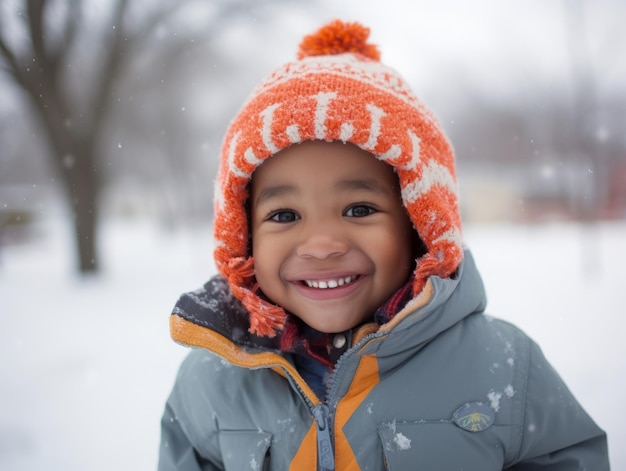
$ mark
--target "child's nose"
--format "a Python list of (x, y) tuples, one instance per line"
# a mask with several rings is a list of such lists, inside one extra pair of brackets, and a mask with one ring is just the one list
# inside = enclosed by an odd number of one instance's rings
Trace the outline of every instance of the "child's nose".
[(322, 227), (317, 227), (304, 237), (302, 241), (298, 246), (296, 250), (296, 254), (301, 257), (306, 258), (326, 259), (332, 257), (343, 255), (349, 250), (349, 244), (345, 238), (331, 230), (326, 230)]

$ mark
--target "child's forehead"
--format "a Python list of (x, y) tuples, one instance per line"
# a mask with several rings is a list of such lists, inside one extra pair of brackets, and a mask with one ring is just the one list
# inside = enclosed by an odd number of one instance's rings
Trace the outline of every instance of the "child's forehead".
[(340, 141), (307, 141), (300, 144), (293, 145), (265, 159), (255, 170), (250, 177), (253, 184), (258, 180), (279, 179), (286, 181), (301, 178), (322, 178), (326, 179), (334, 177), (346, 182), (345, 186), (350, 186), (350, 181), (361, 181), (372, 180), (371, 174), (378, 178), (382, 173), (387, 179), (387, 175), (394, 175), (394, 182), (396, 181), (395, 170), (392, 166), (384, 163), (371, 153), (364, 150), (353, 144)]
[[(349, 167), (352, 166), (356, 172), (362, 166), (363, 159), (381, 162), (375, 155), (350, 142), (315, 140), (310, 140), (300, 143), (291, 145), (264, 159), (252, 175), (253, 178), (258, 169), (278, 166), (278, 161), (287, 162), (282, 165), (305, 165), (313, 167), (327, 165), (322, 169), (330, 171), (342, 164)], [(334, 165), (328, 165), (330, 160)]]
[(370, 197), (400, 197), (400, 187), (398, 178), (391, 166), (382, 162), (370, 153), (352, 145), (346, 145), (340, 142), (336, 145), (324, 142), (317, 144), (294, 146), (269, 158), (254, 171), (251, 182), (251, 197), (254, 205), (259, 205), (277, 198), (298, 198), (303, 196), (324, 198), (328, 194), (340, 199), (349, 195), (362, 197), (366, 199)]

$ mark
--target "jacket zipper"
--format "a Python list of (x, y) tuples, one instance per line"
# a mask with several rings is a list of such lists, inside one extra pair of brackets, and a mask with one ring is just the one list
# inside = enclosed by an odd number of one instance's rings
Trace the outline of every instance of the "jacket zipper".
[[(330, 413), (330, 408), (324, 403), (314, 404), (298, 384), (298, 380), (290, 374), (289, 370), (285, 370), (292, 385), (307, 405), (313, 416), (316, 423), (318, 471), (335, 471), (334, 451), (331, 434)], [(370, 334), (360, 341), (357, 346), (361, 349), (372, 340), (384, 335)], [(334, 377), (345, 361), (345, 354), (339, 358), (335, 368)], [(329, 400), (338, 384), (333, 380), (329, 389), (328, 396)]]
[[(330, 430), (330, 408), (324, 403), (320, 403), (311, 408), (317, 427), (317, 445), (318, 465), (319, 471), (335, 471), (334, 450)], [(337, 371), (341, 369), (345, 359), (345, 352), (337, 361), (333, 375), (336, 378)], [(330, 400), (337, 388), (337, 381), (331, 381), (327, 396)], [(361, 348), (371, 340), (380, 336), (371, 334), (359, 342)], [(306, 396), (301, 392), (305, 398)]]
[[(334, 449), (331, 435), (330, 410), (328, 406), (324, 403), (315, 404), (302, 389), (298, 383), (298, 379), (292, 375), (290, 371), (281, 364), (276, 366), (283, 366), (285, 372), (291, 384), (300, 395), (309, 408), (313, 416), (316, 423), (317, 447), (318, 467), (319, 471), (335, 471)], [(359, 342), (360, 349), (372, 340), (382, 336), (383, 335), (370, 334)], [(339, 359), (335, 368), (334, 377), (345, 361), (345, 352)], [(330, 399), (337, 387), (337, 383), (333, 381), (329, 389), (328, 398)]]
[(318, 465), (320, 471), (335, 471), (334, 452), (331, 439), (330, 430), (329, 417), (330, 415), (328, 406), (324, 404), (318, 404), (311, 410), (315, 419), (317, 427), (317, 443)]
[(322, 403), (315, 404), (302, 389), (299, 385), (297, 379), (288, 370), (284, 370), (287, 374), (290, 383), (298, 393), (308, 407), (312, 414), (316, 423), (318, 471), (335, 471), (334, 449), (333, 448), (330, 430), (330, 409), (326, 404)]

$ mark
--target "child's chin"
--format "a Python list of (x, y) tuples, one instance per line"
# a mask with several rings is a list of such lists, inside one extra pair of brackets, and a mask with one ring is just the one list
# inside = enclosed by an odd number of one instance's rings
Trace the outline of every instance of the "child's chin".
[(319, 312), (301, 313), (301, 315), (295, 314), (298, 318), (310, 327), (320, 332), (328, 334), (342, 333), (362, 323), (361, 319), (354, 316), (354, 311), (347, 313), (339, 311), (330, 310), (326, 310), (323, 315), (324, 318), (320, 318)]

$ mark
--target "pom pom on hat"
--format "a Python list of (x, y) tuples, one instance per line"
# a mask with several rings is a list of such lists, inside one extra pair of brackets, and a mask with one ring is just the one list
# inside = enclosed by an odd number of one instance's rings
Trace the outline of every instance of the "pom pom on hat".
[(246, 205), (249, 184), (256, 168), (266, 159), (289, 146), (309, 140), (340, 141), (356, 145), (394, 168), (400, 182), (402, 202), (414, 226), (428, 251), (417, 260), (414, 275), (413, 294), (420, 294), (430, 276), (449, 277), (456, 271), (463, 257), (460, 210), (458, 200), (453, 149), (437, 120), (395, 70), (381, 63), (378, 48), (368, 43), (369, 29), (357, 23), (347, 23), (335, 20), (302, 40), (297, 60), (280, 66), (259, 83), (230, 125), (224, 138), (215, 189), (215, 214), (214, 233), (216, 244), (214, 255), (217, 269), (228, 282), (234, 296), (242, 302), (250, 316), (250, 333), (272, 338), (283, 330), (289, 314), (260, 295), (254, 274), (254, 261), (249, 249), (249, 224)]
[(370, 29), (358, 23), (347, 23), (339, 20), (335, 20), (321, 28), (315, 33), (304, 37), (299, 47), (297, 58), (302, 59), (306, 57), (325, 55), (336, 55), (344, 53), (357, 53), (379, 62), (381, 54), (377, 47), (366, 42), (370, 33)]

